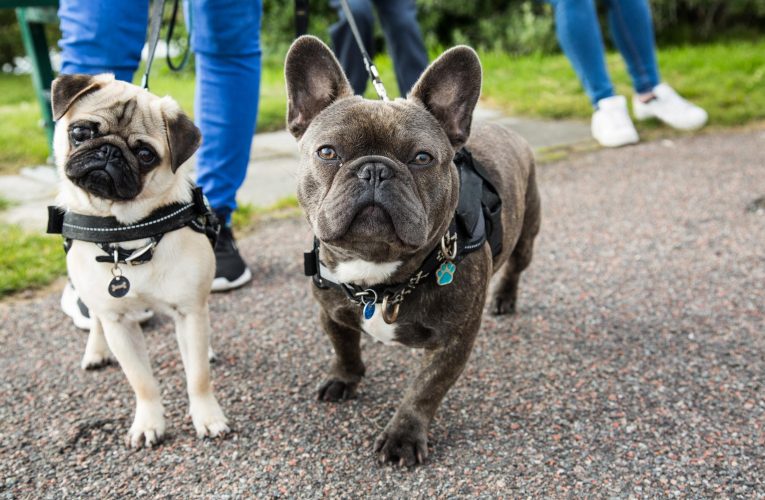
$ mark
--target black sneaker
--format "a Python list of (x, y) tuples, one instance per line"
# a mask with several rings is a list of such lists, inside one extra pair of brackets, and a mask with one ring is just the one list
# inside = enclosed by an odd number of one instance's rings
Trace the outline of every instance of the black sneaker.
[(228, 291), (242, 286), (252, 279), (252, 275), (250, 270), (240, 255), (230, 227), (224, 225), (221, 227), (215, 249), (216, 267), (215, 279), (212, 284), (212, 292)]

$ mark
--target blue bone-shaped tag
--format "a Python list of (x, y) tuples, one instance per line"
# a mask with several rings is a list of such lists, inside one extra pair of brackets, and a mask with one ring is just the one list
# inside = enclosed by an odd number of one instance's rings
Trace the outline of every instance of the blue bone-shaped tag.
[(437, 282), (439, 286), (444, 286), (452, 283), (456, 269), (456, 265), (451, 262), (443, 262), (439, 268), (436, 272)]

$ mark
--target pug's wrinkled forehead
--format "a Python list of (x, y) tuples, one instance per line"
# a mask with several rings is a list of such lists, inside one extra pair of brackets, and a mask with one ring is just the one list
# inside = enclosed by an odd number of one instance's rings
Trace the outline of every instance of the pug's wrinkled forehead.
[(198, 147), (201, 139), (199, 131), (171, 97), (160, 97), (138, 86), (117, 80), (110, 74), (96, 75), (61, 75), (53, 82), (51, 99), (54, 120), (64, 127), (58, 127), (55, 142), (57, 160), (62, 160), (72, 148), (71, 130), (80, 125), (99, 136), (117, 136), (133, 149), (138, 144), (148, 144), (174, 171), (190, 157)]

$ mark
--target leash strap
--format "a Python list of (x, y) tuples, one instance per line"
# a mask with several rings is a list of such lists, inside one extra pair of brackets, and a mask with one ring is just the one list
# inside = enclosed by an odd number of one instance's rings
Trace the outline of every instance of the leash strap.
[(186, 66), (188, 62), (191, 50), (191, 34), (193, 29), (192, 22), (192, 12), (191, 8), (185, 9), (187, 27), (186, 40), (186, 46), (180, 63), (176, 65), (172, 60), (169, 49), (177, 20), (177, 16), (179, 8), (179, 0), (174, 0), (172, 13), (168, 28), (166, 39), (166, 45), (168, 49), (166, 55), (166, 62), (171, 71), (176, 72), (182, 71)]
[(309, 0), (295, 0), (295, 32), (297, 37), (304, 35), (308, 32), (309, 20)]
[(356, 24), (355, 19), (349, 6), (347, 0), (341, 0), (341, 5), (354, 37), (360, 51), (366, 68), (376, 92), (381, 100), (385, 101), (389, 101), (387, 94), (376, 67), (373, 63), (365, 48)]
[(154, 0), (154, 4), (150, 19), (149, 30), (149, 41), (148, 53), (145, 72), (142, 78), (141, 87), (147, 90), (149, 89), (149, 77), (157, 45), (159, 40), (163, 14), (164, 10), (165, 0)]

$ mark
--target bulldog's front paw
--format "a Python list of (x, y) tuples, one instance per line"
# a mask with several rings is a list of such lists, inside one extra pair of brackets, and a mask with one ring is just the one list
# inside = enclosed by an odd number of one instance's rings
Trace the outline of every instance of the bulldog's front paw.
[(133, 448), (138, 448), (142, 446), (151, 447), (155, 446), (161, 439), (164, 434), (165, 428), (164, 410), (161, 402), (139, 402), (136, 408), (136, 413), (134, 421), (129, 431), (126, 439), (127, 445)]
[(190, 412), (197, 435), (200, 439), (207, 437), (218, 437), (230, 432), (227, 420), (214, 395), (211, 394), (207, 396), (192, 398), (190, 405)]
[(497, 315), (516, 314), (516, 299), (515, 295), (510, 296), (498, 294), (491, 302), (490, 311), (491, 315)]
[(358, 386), (358, 382), (349, 382), (333, 378), (329, 378), (322, 383), (319, 388), (317, 394), (317, 399), (320, 401), (331, 402), (353, 399), (356, 397), (356, 390)]
[(418, 463), (422, 464), (427, 457), (428, 452), (427, 445), (427, 427), (415, 420), (397, 421), (393, 420), (378, 437), (374, 448), (381, 463), (396, 463), (401, 466), (413, 466)]

